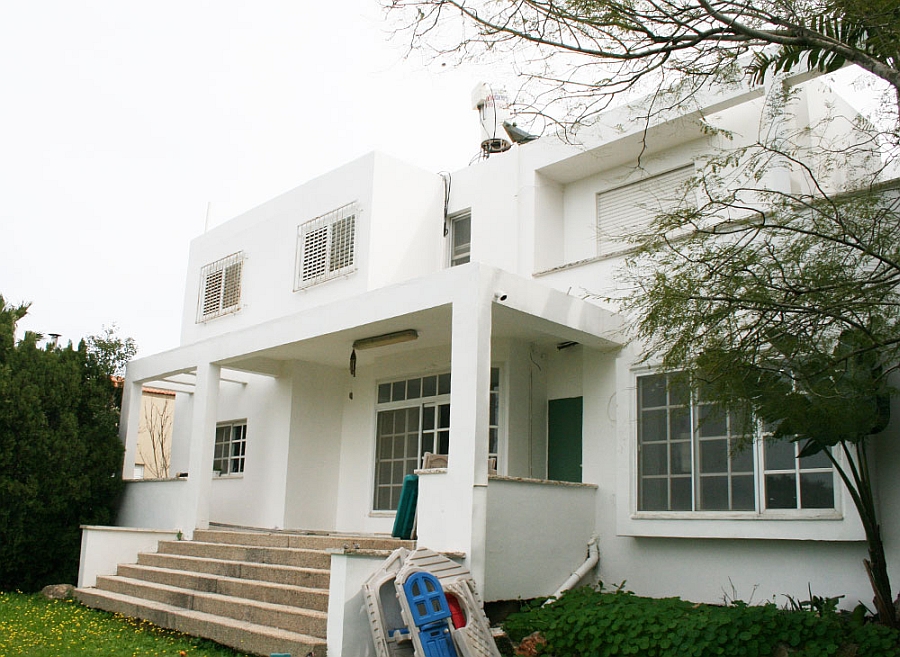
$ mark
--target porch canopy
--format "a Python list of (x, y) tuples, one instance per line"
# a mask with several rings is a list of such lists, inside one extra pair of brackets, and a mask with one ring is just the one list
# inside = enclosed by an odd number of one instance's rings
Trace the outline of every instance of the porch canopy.
[[(453, 490), (453, 509), (473, 509), (472, 513), (453, 513), (442, 526), (441, 536), (452, 537), (452, 544), (429, 547), (473, 553), (483, 538), (483, 512), (487, 480), (491, 339), (521, 340), (540, 348), (571, 342), (599, 351), (614, 352), (623, 345), (623, 318), (596, 305), (538, 283), (477, 263), (471, 263), (387, 287), (231, 332), (130, 363), (127, 370), (122, 437), (126, 445), (125, 472), (130, 472), (135, 460), (142, 386), (148, 385), (190, 392), (193, 396), (189, 419), (190, 439), (187, 480), (180, 483), (179, 525), (186, 533), (208, 526), (211, 477), (193, 474), (211, 472), (220, 381), (228, 381), (232, 371), (282, 377), (290, 363), (300, 361), (335, 368), (349, 368), (353, 343), (359, 339), (413, 328), (417, 333), (416, 348), (450, 348), (450, 367), (453, 377), (450, 414), (451, 451), (444, 485)], [(377, 349), (379, 357), (403, 350), (403, 344)], [(374, 356), (367, 352), (358, 352), (358, 367), (364, 367)], [(474, 575), (480, 580), (477, 563), (469, 563)]]

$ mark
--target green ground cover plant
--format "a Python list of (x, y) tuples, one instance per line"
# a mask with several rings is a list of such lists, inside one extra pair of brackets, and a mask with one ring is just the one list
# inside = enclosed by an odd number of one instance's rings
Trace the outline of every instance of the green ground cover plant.
[(67, 657), (71, 655), (105, 657), (247, 657), (240, 653), (206, 640), (196, 638), (159, 628), (149, 623), (87, 608), (74, 600), (49, 600), (40, 595), (0, 592), (0, 657)]
[(865, 621), (862, 614), (842, 614), (830, 609), (812, 610), (808, 608), (787, 610), (772, 603), (754, 605), (738, 602), (723, 606), (691, 603), (677, 598), (657, 599), (643, 598), (624, 591), (607, 592), (586, 587), (568, 592), (548, 606), (530, 605), (507, 619), (504, 626), (511, 640), (517, 643), (534, 632), (539, 632), (547, 642), (539, 648), (541, 654), (557, 657), (604, 657), (616, 655), (639, 655), (643, 657), (766, 657), (780, 655), (795, 657), (900, 657), (900, 632)]

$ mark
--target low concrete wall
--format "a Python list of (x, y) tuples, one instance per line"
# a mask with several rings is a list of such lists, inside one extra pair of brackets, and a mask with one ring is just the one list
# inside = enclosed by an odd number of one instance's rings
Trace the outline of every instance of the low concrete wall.
[(595, 531), (594, 521), (597, 487), (593, 485), (495, 476), (491, 476), (487, 490), (486, 559), (484, 597), (486, 601), (525, 599), (550, 595), (586, 560), (588, 543)]
[(378, 568), (387, 559), (387, 554), (332, 553), (329, 595), (327, 635), (328, 639), (328, 655), (339, 655), (343, 657), (375, 657), (376, 653), (362, 585)]
[(163, 480), (142, 480), (126, 481), (123, 497), (116, 522), (117, 526), (147, 529), (182, 530), (189, 536), (194, 527), (184, 527), (182, 511), (185, 507), (185, 497), (187, 493), (187, 479), (167, 479)]
[(78, 587), (94, 587), (98, 576), (115, 574), (119, 563), (135, 563), (139, 552), (156, 552), (158, 541), (177, 539), (177, 530), (166, 531), (160, 530), (97, 526), (82, 526), (82, 538), (78, 582)]

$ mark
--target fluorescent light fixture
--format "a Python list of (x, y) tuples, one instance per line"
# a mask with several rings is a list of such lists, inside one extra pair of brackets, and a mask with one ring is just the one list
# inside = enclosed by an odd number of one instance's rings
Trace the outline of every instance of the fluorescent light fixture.
[(416, 340), (419, 337), (417, 331), (413, 329), (404, 330), (355, 340), (352, 346), (354, 350), (360, 350), (385, 346)]

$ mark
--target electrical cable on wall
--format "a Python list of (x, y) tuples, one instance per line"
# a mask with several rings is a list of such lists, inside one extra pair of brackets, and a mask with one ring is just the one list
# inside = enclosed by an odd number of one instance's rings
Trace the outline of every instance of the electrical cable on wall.
[(443, 236), (447, 237), (449, 233), (449, 223), (448, 219), (449, 215), (449, 204), (452, 180), (450, 173), (442, 170), (439, 174), (443, 180), (444, 186), (443, 222)]

